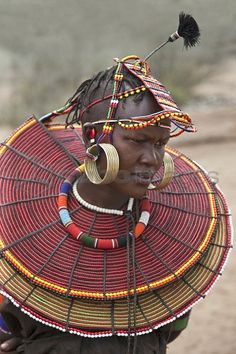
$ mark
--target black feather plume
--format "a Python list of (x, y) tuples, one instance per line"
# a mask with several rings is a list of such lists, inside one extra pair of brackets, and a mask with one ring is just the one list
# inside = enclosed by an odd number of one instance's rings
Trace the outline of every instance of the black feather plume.
[(200, 33), (198, 25), (194, 18), (190, 15), (183, 12), (182, 11), (179, 15), (179, 26), (177, 31), (180, 37), (183, 37), (184, 41), (184, 45), (187, 50), (190, 47), (194, 46), (199, 43)]
[(145, 57), (145, 61), (151, 57), (151, 56), (168, 43), (173, 42), (179, 38), (182, 37), (184, 40), (184, 45), (186, 49), (187, 49), (194, 46), (199, 43), (200, 33), (200, 31), (197, 23), (195, 19), (190, 15), (183, 12), (182, 11), (179, 15), (179, 23), (178, 30), (172, 34), (170, 35), (168, 39), (153, 50)]

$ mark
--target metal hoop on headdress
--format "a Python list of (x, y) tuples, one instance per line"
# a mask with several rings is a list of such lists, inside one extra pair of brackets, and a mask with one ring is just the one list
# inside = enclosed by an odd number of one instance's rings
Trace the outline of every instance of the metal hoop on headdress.
[(165, 152), (163, 161), (164, 165), (164, 174), (162, 180), (156, 185), (152, 183), (150, 183), (148, 188), (149, 190), (153, 190), (155, 189), (157, 190), (162, 189), (168, 185), (171, 181), (173, 177), (174, 173), (174, 163), (172, 157), (166, 152)]
[[(102, 143), (97, 146), (96, 144), (91, 146), (87, 149), (87, 153), (88, 157), (85, 160), (85, 171), (86, 175), (90, 181), (94, 184), (108, 184), (114, 181), (118, 173), (119, 169), (119, 157), (118, 153), (116, 149), (113, 145), (106, 143)], [(98, 172), (97, 168), (96, 163), (98, 156), (98, 147), (100, 147), (104, 152), (106, 156), (107, 164), (106, 172), (103, 178), (101, 178)]]

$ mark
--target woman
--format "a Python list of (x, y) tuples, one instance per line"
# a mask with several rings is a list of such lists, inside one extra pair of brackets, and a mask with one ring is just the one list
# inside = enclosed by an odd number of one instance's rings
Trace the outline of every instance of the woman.
[[(1, 231), (1, 274), (2, 293), (5, 297), (1, 312), (12, 334), (22, 340), (17, 352), (38, 354), (115, 353), (166, 353), (166, 344), (175, 339), (187, 324), (190, 310), (209, 290), (218, 277), (231, 247), (231, 237), (228, 210), (222, 195), (200, 167), (181, 154), (166, 146), (170, 138), (184, 131), (195, 131), (190, 118), (179, 109), (164, 86), (151, 76), (148, 64), (134, 55), (116, 61), (116, 65), (82, 84), (64, 108), (45, 117), (39, 122), (34, 118), (29, 119), (2, 147), (1, 153), (5, 176), (15, 180), (9, 193), (4, 194), (1, 206), (5, 216)], [(51, 124), (49, 120), (60, 114), (67, 114), (67, 130)], [(12, 174), (18, 164), (22, 165), (13, 178)], [(82, 141), (77, 123), (82, 123)], [(78, 162), (85, 158), (85, 164)]]

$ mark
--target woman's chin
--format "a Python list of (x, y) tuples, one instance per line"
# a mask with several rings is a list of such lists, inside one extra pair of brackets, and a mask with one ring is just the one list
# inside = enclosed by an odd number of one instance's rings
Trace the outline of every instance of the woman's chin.
[(112, 193), (117, 194), (124, 197), (125, 195), (127, 198), (131, 198), (139, 199), (143, 197), (147, 194), (149, 183), (143, 183), (131, 182), (126, 183), (122, 182), (122, 183), (116, 181), (115, 183), (113, 182), (111, 186), (112, 190), (111, 188)]
[(139, 184), (139, 186), (131, 188), (130, 189), (129, 193), (129, 197), (132, 197), (136, 199), (139, 199), (143, 197), (147, 194), (148, 189), (148, 185), (144, 186), (140, 186)]

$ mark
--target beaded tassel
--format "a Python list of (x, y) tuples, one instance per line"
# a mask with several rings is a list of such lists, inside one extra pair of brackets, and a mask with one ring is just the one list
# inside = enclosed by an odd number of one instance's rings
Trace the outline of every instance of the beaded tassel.
[[(108, 120), (112, 120), (114, 118), (117, 107), (119, 103), (119, 101), (117, 97), (123, 78), (123, 74), (121, 74), (122, 67), (122, 63), (120, 61), (117, 66), (117, 68), (116, 72), (114, 76), (114, 82), (112, 96), (109, 107), (106, 119)], [(105, 123), (103, 127), (103, 134), (107, 135), (111, 134), (113, 130), (113, 126), (111, 124), (107, 123)]]

